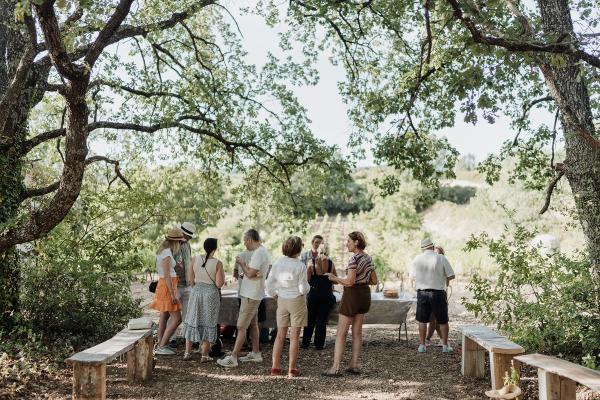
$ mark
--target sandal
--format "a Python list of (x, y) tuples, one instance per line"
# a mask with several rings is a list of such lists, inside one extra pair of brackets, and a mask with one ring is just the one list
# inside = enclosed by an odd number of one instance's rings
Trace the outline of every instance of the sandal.
[(203, 355), (200, 362), (203, 363), (209, 362), (215, 360), (212, 357)]
[(301, 375), (300, 371), (297, 369), (290, 369), (288, 372), (288, 376), (289, 378), (293, 377), (297, 377)]
[(321, 373), (322, 376), (331, 377), (340, 377), (343, 375), (341, 371), (337, 370), (335, 370), (331, 372), (330, 370), (327, 370)]
[(361, 371), (357, 368), (353, 367), (349, 367), (345, 369), (345, 372), (355, 375), (360, 375), (361, 373)]
[(276, 376), (281, 375), (281, 369), (277, 368), (271, 368), (271, 376)]
[(183, 360), (186, 361), (190, 360), (192, 357), (192, 353), (185, 352), (183, 356)]

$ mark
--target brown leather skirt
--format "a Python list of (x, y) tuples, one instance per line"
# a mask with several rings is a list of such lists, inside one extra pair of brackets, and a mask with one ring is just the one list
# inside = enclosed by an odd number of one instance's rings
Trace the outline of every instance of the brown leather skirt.
[(371, 303), (371, 294), (369, 286), (365, 284), (366, 285), (357, 285), (349, 287), (344, 287), (339, 313), (348, 317), (353, 317), (358, 314), (365, 314), (369, 311)]

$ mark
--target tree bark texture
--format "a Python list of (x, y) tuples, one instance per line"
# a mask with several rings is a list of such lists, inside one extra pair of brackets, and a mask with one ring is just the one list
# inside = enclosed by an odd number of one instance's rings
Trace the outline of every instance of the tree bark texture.
[[(541, 68), (551, 92), (560, 108), (561, 122), (564, 131), (566, 156), (564, 166), (565, 172), (574, 196), (578, 214), (585, 235), (592, 265), (597, 308), (600, 316), (600, 151), (589, 143), (581, 134), (581, 127), (593, 137), (598, 137), (594, 127), (589, 95), (585, 82), (585, 77), (581, 75), (577, 60), (572, 55), (563, 55), (567, 65), (558, 66), (549, 62)], [(560, 38), (571, 40), (575, 39), (568, 0), (538, 0), (541, 13), (543, 29), (549, 40), (556, 40)]]
[[(28, 102), (25, 94), (4, 109), (1, 116), (3, 128), (0, 132), (0, 143), (3, 149), (0, 153), (0, 226), (16, 217), (21, 203), (21, 195), (24, 189), (22, 169), (22, 156), (16, 143), (26, 140), (26, 121), (29, 110), (26, 106)], [(7, 327), (12, 320), (12, 313), (18, 310), (19, 277), (18, 254), (13, 246), (4, 252), (0, 253), (0, 314), (0, 324)], [(1, 23), (0, 28), (0, 54), (5, 57), (0, 62), (0, 97), (5, 96), (23, 53), (26, 41), (24, 34), (9, 23)], [(5, 21), (13, 21), (14, 1), (0, 0), (0, 20)]]

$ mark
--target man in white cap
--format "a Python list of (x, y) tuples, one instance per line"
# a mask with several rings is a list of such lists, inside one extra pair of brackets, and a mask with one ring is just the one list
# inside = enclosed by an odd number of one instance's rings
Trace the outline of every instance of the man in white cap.
[[(181, 310), (182, 320), (185, 320), (190, 291), (186, 279), (187, 273), (191, 267), (191, 247), (189, 241), (194, 237), (196, 229), (194, 224), (185, 221), (180, 227), (186, 240), (181, 242), (180, 249), (174, 256), (176, 263), (175, 269), (178, 279), (178, 283), (177, 287), (179, 295), (179, 300), (182, 308)], [(175, 334), (174, 334), (170, 343), (170, 347), (176, 348), (177, 344)]]
[(445, 290), (450, 280), (455, 278), (454, 272), (449, 262), (445, 256), (434, 251), (434, 245), (431, 239), (427, 238), (421, 241), (421, 247), (422, 253), (415, 258), (412, 263), (410, 269), (410, 276), (415, 280), (417, 292), (417, 305), (416, 318), (419, 323), (419, 332), (420, 344), (418, 348), (418, 352), (423, 353), (427, 350), (425, 344), (427, 325), (433, 312), (441, 331), (442, 341), (442, 352), (449, 353), (454, 350), (448, 345), (448, 335), (449, 331), (448, 306)]

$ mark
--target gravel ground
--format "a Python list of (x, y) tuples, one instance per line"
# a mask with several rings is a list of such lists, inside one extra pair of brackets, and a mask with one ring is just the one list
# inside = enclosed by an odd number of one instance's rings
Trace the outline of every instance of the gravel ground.
[[(417, 324), (414, 320), (414, 309), (409, 313), (408, 330), (409, 342), (398, 341), (397, 325), (365, 325), (363, 333), (364, 347), (361, 359), (362, 375), (356, 376), (347, 374), (337, 378), (322, 377), (321, 372), (328, 368), (332, 362), (335, 333), (335, 327), (328, 328), (328, 336), (325, 350), (319, 351), (314, 349), (300, 350), (299, 367), (303, 375), (295, 378), (269, 376), (272, 344), (262, 345), (264, 362), (260, 363), (241, 364), (237, 369), (226, 370), (215, 363), (199, 363), (199, 355), (186, 362), (182, 361), (183, 347), (178, 348), (176, 356), (157, 356), (152, 381), (144, 384), (129, 383), (126, 379), (126, 359), (118, 360), (107, 367), (107, 398), (132, 399), (171, 399), (186, 398), (255, 399), (355, 399), (486, 399), (484, 392), (489, 386), (486, 380), (463, 378), (460, 373), (460, 343), (456, 326), (477, 321), (458, 303), (464, 290), (455, 290), (450, 299), (451, 329), (451, 343), (455, 349), (454, 354), (442, 354), (441, 347), (431, 346), (425, 354), (417, 354), (418, 341)], [(47, 375), (45, 379), (30, 386), (28, 398), (66, 399), (71, 395), (71, 370), (66, 367)], [(142, 299), (142, 305), (148, 305), (150, 298), (144, 283), (132, 287), (133, 294)], [(228, 352), (233, 346), (233, 339), (224, 340), (224, 350)], [(350, 352), (350, 333), (344, 361), (349, 362)], [(157, 318), (158, 314), (146, 308), (145, 314)], [(287, 366), (287, 355), (284, 351), (282, 365)]]

